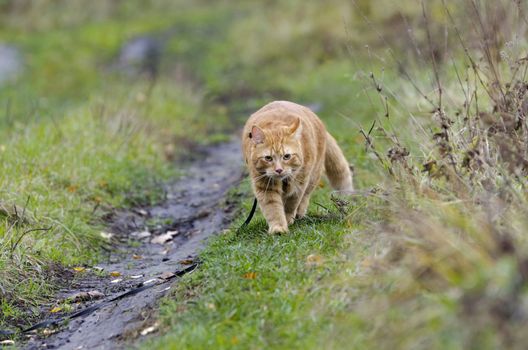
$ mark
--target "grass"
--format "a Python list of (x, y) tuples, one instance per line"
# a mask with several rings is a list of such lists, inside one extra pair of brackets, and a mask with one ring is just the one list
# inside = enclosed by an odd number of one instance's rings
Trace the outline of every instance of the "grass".
[[(108, 18), (98, 23), (77, 23), (69, 27), (55, 27), (36, 32), (8, 25), (0, 31), (0, 36), (7, 37), (22, 50), (28, 59), (25, 76), (1, 89), (5, 111), (0, 118), (2, 140), (0, 144), (0, 159), (2, 166), (0, 181), (1, 204), (4, 209), (0, 214), (0, 292), (2, 308), (0, 325), (18, 323), (26, 324), (39, 312), (37, 306), (51, 296), (59, 280), (54, 278), (58, 267), (92, 264), (97, 261), (103, 240), (99, 234), (105, 226), (103, 218), (116, 208), (145, 205), (162, 199), (162, 182), (179, 174), (171, 162), (188, 150), (186, 144), (205, 143), (219, 139), (219, 134), (231, 129), (226, 112), (209, 103), (204, 103), (204, 93), (194, 82), (169, 76), (159, 79), (153, 87), (149, 80), (139, 79), (133, 82), (116, 72), (104, 73), (103, 63), (109, 65), (124, 41), (138, 33), (153, 31), (170, 24), (157, 22), (158, 12), (154, 12), (143, 18)], [(207, 122), (214, 115), (215, 124)], [(138, 2), (133, 13), (142, 7)]]
[[(160, 199), (159, 183), (178, 174), (171, 161), (187, 150), (185, 144), (216, 142), (241, 125), (246, 115), (271, 99), (289, 99), (319, 107), (319, 114), (355, 166), (355, 186), (369, 195), (349, 197), (347, 204), (332, 201), (328, 187), (318, 189), (307, 219), (295, 224), (287, 236), (269, 237), (260, 214), (248, 228), (236, 234), (241, 218), (228, 231), (212, 239), (201, 255), (201, 268), (181, 280), (160, 308), (161, 336), (141, 344), (146, 348), (472, 348), (523, 347), (526, 291), (526, 156), (520, 151), (525, 143), (524, 100), (526, 44), (523, 40), (522, 13), (506, 1), (482, 4), (432, 1), (425, 4), (426, 20), (415, 0), (404, 1), (396, 5), (383, 1), (297, 1), (265, 4), (201, 1), (191, 3), (159, 0), (145, 7), (142, 2), (111, 3), (63, 1), (65, 16), (59, 16), (49, 0), (21, 8), (14, 5), (0, 28), (0, 38), (8, 38), (28, 53), (26, 75), (0, 91), (6, 112), (0, 119), (0, 158), (5, 169), (0, 176), (1, 206), (0, 249), (0, 324), (27, 323), (36, 306), (51, 296), (56, 285), (52, 279), (61, 268), (96, 262), (104, 215), (116, 208), (147, 204)], [(132, 79), (110, 69), (123, 41), (145, 33), (164, 36), (166, 50), (158, 80)], [(249, 211), (250, 193), (247, 180), (237, 190), (246, 195), (244, 209)], [(495, 28), (500, 13), (502, 31), (487, 32), (485, 28)], [(438, 86), (442, 86), (442, 100), (439, 104)]]
[[(526, 319), (526, 311), (521, 304), (526, 297), (524, 217), (526, 176), (523, 153), (518, 151), (518, 138), (525, 134), (522, 124), (515, 133), (510, 122), (525, 96), (516, 89), (527, 81), (516, 58), (497, 62), (490, 56), (475, 66), (467, 62), (486, 55), (481, 52), (467, 52), (470, 56), (458, 58), (440, 68), (428, 65), (433, 72), (414, 71), (395, 82), (378, 65), (386, 65), (386, 58), (372, 55), (368, 66), (375, 76), (354, 71), (379, 91), (380, 100), (351, 81), (345, 81), (340, 65), (346, 66), (346, 60), (319, 64), (303, 77), (288, 75), (289, 93), (308, 102), (317, 98), (325, 107), (320, 114), (349, 156), (357, 161), (359, 189), (378, 182), (378, 195), (352, 200), (344, 215), (334, 209), (332, 215), (319, 221), (321, 208), (312, 204), (309, 220), (295, 225), (289, 235), (269, 238), (261, 218), (246, 231), (237, 235), (235, 222), (232, 230), (214, 240), (202, 254), (203, 264), (198, 271), (182, 280), (160, 311), (165, 336), (145, 342), (144, 348), (289, 348), (490, 348), (522, 348), (526, 338), (521, 330)], [(485, 6), (467, 14), (470, 23), (493, 20), (493, 8)], [(351, 131), (363, 124), (370, 152), (365, 154)], [(441, 75), (444, 103), (438, 107), (438, 91), (429, 92), (427, 84), (437, 85), (435, 74)], [(322, 190), (314, 201), (332, 209), (327, 190)], [(349, 108), (360, 115), (357, 119), (335, 117), (337, 110), (345, 111)], [(526, 43), (522, 39), (511, 43), (517, 53), (526, 53)], [(462, 71), (466, 81), (458, 83), (454, 65), (471, 67)], [(453, 21), (449, 14), (452, 8), (439, 6), (444, 21)], [(508, 92), (503, 100), (494, 89), (499, 87)], [(367, 135), (368, 127), (374, 119), (378, 125)], [(483, 51), (493, 52), (487, 45), (492, 41), (483, 41)], [(500, 69), (501, 80), (497, 82), (492, 73)], [(381, 161), (381, 167), (373, 167), (372, 158)], [(386, 105), (390, 111), (390, 118), (383, 117)], [(365, 97), (351, 101), (351, 95)], [(349, 94), (339, 94), (341, 87)]]
[[(336, 274), (343, 266), (344, 261), (338, 258), (357, 237), (366, 218), (355, 209), (344, 215), (337, 211), (322, 190), (314, 200), (331, 209), (312, 210), (308, 218), (294, 225), (289, 234), (277, 237), (267, 234), (265, 220), (259, 215), (248, 228), (238, 233), (233, 229), (212, 240), (201, 256), (203, 263), (197, 271), (178, 283), (172, 297), (167, 299), (161, 309), (161, 317), (170, 327), (165, 329), (168, 335), (148, 343), (144, 347), (167, 348), (303, 348), (316, 346), (318, 340), (314, 330), (326, 331), (332, 326), (329, 318), (315, 317), (309, 313), (314, 301), (320, 297), (326, 287), (321, 282)], [(367, 238), (354, 248), (357, 252), (354, 261), (359, 260), (368, 243)], [(359, 207), (364, 206), (364, 199), (355, 204)], [(232, 227), (237, 228), (241, 222), (236, 222)]]

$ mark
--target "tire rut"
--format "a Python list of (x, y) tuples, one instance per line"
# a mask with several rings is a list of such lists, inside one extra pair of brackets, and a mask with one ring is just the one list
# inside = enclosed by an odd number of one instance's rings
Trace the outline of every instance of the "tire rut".
[[(77, 293), (95, 290), (103, 292), (105, 296), (103, 300), (108, 300), (140, 283), (183, 268), (193, 259), (204, 245), (207, 238), (228, 227), (234, 215), (236, 208), (235, 203), (226, 201), (228, 191), (241, 180), (243, 173), (240, 146), (237, 139), (226, 143), (206, 148), (204, 157), (191, 163), (186, 171), (186, 175), (167, 187), (167, 198), (165, 202), (153, 207), (120, 212), (115, 215), (108, 230), (114, 233), (114, 238), (122, 242), (107, 258), (107, 262), (98, 266), (107, 271), (117, 271), (122, 274), (113, 284), (110, 277), (103, 278), (92, 275), (73, 282), (70, 288), (63, 290), (59, 298)], [(145, 291), (109, 304), (87, 316), (73, 320), (53, 334), (45, 338), (40, 334), (31, 336), (25, 347), (27, 349), (112, 349), (125, 347), (138, 337), (140, 331), (154, 322), (152, 315), (160, 298), (164, 296), (173, 282), (157, 285)], [(166, 234), (171, 231), (172, 239), (164, 244), (152, 243), (153, 239)], [(150, 230), (144, 230), (148, 224)], [(84, 303), (81, 308), (90, 305)]]

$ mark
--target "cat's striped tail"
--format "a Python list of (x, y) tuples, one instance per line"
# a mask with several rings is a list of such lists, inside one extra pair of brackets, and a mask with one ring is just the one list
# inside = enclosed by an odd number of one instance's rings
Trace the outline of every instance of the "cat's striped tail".
[(335, 139), (327, 132), (327, 137), (325, 159), (324, 163), (326, 175), (333, 189), (340, 191), (353, 191), (352, 174), (349, 164)]

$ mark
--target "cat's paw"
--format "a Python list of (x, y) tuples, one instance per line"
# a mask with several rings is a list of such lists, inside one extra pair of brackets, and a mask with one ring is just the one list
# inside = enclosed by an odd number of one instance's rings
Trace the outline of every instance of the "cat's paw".
[(271, 234), (281, 234), (286, 233), (288, 232), (288, 228), (287, 226), (279, 225), (270, 225), (268, 232)]
[(290, 225), (294, 223), (295, 219), (295, 215), (290, 215), (292, 216), (287, 217), (287, 221), (288, 225)]
[(302, 213), (298, 212), (295, 217), (295, 219), (301, 219), (305, 217), (306, 216), (306, 212)]
[(297, 219), (301, 219), (305, 217), (306, 215), (307, 209), (308, 208), (302, 205), (297, 209), (297, 211), (295, 217)]

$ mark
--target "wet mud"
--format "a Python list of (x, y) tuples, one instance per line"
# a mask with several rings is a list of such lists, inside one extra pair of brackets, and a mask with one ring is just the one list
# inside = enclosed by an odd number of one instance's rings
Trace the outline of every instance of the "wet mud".
[[(98, 300), (76, 303), (76, 308), (81, 309), (90, 305), (107, 301), (124, 292), (153, 279), (160, 281), (178, 270), (184, 269), (197, 260), (197, 256), (207, 239), (227, 228), (236, 212), (236, 200), (229, 193), (239, 182), (243, 175), (243, 170), (239, 140), (208, 147), (183, 169), (186, 174), (167, 187), (166, 201), (156, 206), (115, 213), (108, 228), (112, 241), (117, 242), (116, 247), (97, 268), (101, 273), (90, 272), (72, 282), (69, 288), (62, 290), (60, 297), (77, 296), (96, 291), (105, 296)], [(169, 282), (157, 284), (152, 288), (108, 304), (89, 315), (72, 320), (66, 325), (54, 330), (31, 335), (23, 348), (30, 349), (112, 349), (128, 347), (155, 322), (154, 311), (160, 298), (166, 295), (172, 284), (178, 282), (176, 277)], [(111, 271), (114, 276), (108, 276)]]

